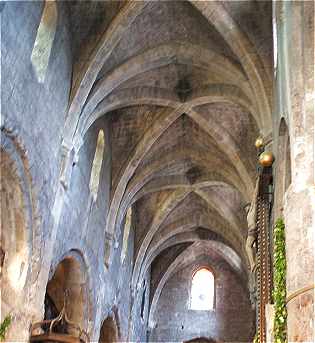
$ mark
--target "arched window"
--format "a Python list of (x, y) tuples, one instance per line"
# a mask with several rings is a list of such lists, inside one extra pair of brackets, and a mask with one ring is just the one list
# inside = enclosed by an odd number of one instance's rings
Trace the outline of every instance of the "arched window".
[(141, 301), (140, 314), (142, 321), (144, 318), (145, 307), (146, 299), (146, 280), (143, 280), (142, 288), (143, 290), (142, 297)]
[(124, 230), (123, 240), (121, 256), (121, 262), (123, 263), (127, 253), (128, 243), (129, 235), (131, 226), (132, 214), (132, 207), (130, 206), (127, 211), (126, 216)]
[(202, 268), (195, 272), (192, 279), (191, 293), (191, 297), (190, 310), (214, 310), (214, 296), (215, 292), (214, 285), (214, 276), (212, 272), (205, 268)]
[(104, 134), (103, 130), (100, 130), (98, 136), (96, 148), (91, 172), (89, 188), (92, 195), (94, 201), (96, 201), (97, 197), (98, 189), (99, 187), (100, 175), (102, 164), (105, 146), (105, 141)]
[(275, 187), (276, 185), (275, 194), (275, 212), (276, 216), (279, 216), (283, 210), (284, 204), (284, 199), (285, 193), (291, 183), (291, 160), (290, 143), (289, 128), (288, 128), (284, 118), (281, 118), (279, 129), (278, 143), (277, 160), (276, 176)]
[(45, 79), (46, 72), (48, 65), (52, 47), (56, 31), (57, 21), (57, 6), (55, 1), (45, 1), (44, 8), (42, 14), (41, 20), (38, 28), (36, 37), (33, 49), (31, 56), (31, 61), (35, 71), (37, 78), (38, 82), (43, 83)]

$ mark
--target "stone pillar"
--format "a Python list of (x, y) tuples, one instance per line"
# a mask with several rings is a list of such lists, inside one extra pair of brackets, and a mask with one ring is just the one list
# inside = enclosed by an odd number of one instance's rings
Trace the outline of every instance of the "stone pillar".
[(274, 309), (274, 305), (272, 304), (267, 304), (265, 307), (265, 311), (266, 329), (266, 342), (268, 343), (272, 343), (274, 340), (274, 336), (273, 332), (274, 326), (274, 313), (275, 315)]
[(314, 291), (313, 287), (314, 281), (314, 255), (313, 234), (315, 223), (314, 167), (314, 3), (305, 1), (299, 2), (291, 2), (284, 2), (285, 40), (286, 47), (285, 51), (287, 63), (287, 99), (291, 148), (292, 182), (286, 192), (284, 202), (284, 216), (286, 231), (287, 276), (288, 342), (314, 342)]
[(312, 286), (314, 283), (314, 252), (313, 241), (314, 219), (314, 206), (315, 202), (314, 191), (311, 187), (300, 190), (295, 189), (294, 185), (291, 185), (286, 194), (285, 205), (286, 243), (287, 261), (287, 299), (289, 300), (287, 304), (288, 316), (288, 342), (314, 342), (314, 290)]

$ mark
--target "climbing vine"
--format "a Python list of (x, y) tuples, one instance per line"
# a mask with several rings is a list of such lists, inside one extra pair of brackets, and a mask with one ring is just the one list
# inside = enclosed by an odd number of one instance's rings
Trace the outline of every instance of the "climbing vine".
[(11, 316), (9, 315), (5, 317), (3, 321), (0, 325), (0, 339), (1, 341), (5, 339), (6, 332), (11, 323)]
[(275, 309), (274, 326), (274, 343), (283, 343), (287, 342), (287, 337), (286, 322), (287, 318), (286, 299), (286, 275), (285, 242), (285, 226), (283, 221), (280, 217), (276, 222), (274, 230), (274, 260), (273, 264), (274, 270), (274, 282), (273, 297)]

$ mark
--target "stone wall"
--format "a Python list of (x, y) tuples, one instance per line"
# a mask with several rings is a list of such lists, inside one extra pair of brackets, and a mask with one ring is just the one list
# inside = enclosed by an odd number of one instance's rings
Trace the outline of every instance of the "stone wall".
[[(65, 259), (76, 260), (69, 270), (76, 269), (86, 293), (84, 304), (86, 327), (92, 341), (98, 341), (101, 326), (106, 318), (114, 318), (120, 341), (146, 341), (150, 304), (163, 274), (172, 262), (192, 242), (171, 249), (153, 263), (152, 270), (148, 269), (140, 283), (131, 290), (131, 281), (135, 258), (154, 219), (162, 230), (152, 240), (152, 247), (175, 226), (162, 227), (159, 218), (166, 218), (167, 225), (177, 218), (189, 223), (188, 218), (207, 207), (210, 224), (217, 226), (218, 214), (208, 208), (211, 204), (221, 208), (226, 220), (235, 212), (231, 221), (217, 229), (234, 243), (233, 232), (245, 229), (244, 215), (239, 215), (245, 204), (239, 199), (224, 201), (231, 194), (221, 188), (222, 199), (213, 191), (195, 192), (198, 188), (187, 187), (193, 194), (176, 196), (163, 184), (164, 178), (143, 193), (135, 206), (135, 218), (129, 238), (128, 250), (123, 265), (121, 259), (124, 219), (120, 225), (120, 218), (110, 228), (115, 234), (108, 268), (104, 266), (106, 221), (111, 197), (122, 173), (127, 192), (143, 181), (145, 175), (152, 177), (165, 174), (165, 182), (172, 182), (172, 177), (191, 182), (189, 170), (198, 171), (208, 179), (216, 169), (234, 170), (222, 153), (227, 148), (235, 163), (244, 159), (248, 168), (237, 170), (237, 174), (245, 169), (249, 180), (254, 171), (255, 151), (252, 143), (258, 134), (256, 124), (241, 107), (223, 103), (213, 104), (207, 109), (199, 105), (201, 115), (189, 114), (160, 115), (160, 105), (130, 105), (129, 99), (125, 108), (102, 116), (86, 131), (79, 126), (79, 132), (86, 132), (80, 149), (64, 129), (69, 107), (75, 93), (72, 87), (95, 42), (106, 29), (121, 4), (114, 3), (106, 9), (106, 3), (80, 5), (78, 1), (70, 5), (65, 1), (50, 2), (50, 6), (56, 6), (57, 17), (47, 21), (53, 26), (43, 41), (49, 51), (48, 65), (44, 78), (38, 78), (31, 58), (44, 6), (44, 1), (20, 1), (1, 4), (1, 147), (7, 155), (3, 164), (6, 178), (11, 178), (19, 187), (10, 186), (5, 195), (8, 203), (15, 192), (14, 211), (2, 206), (6, 213), (16, 212), (27, 232), (21, 245), (26, 251), (27, 275), (25, 285), (1, 303), (1, 318), (11, 312), (13, 321), (6, 339), (12, 341), (27, 341), (29, 324), (43, 318), (46, 286)], [(288, 269), (287, 288), (288, 296), (301, 291), (288, 305), (288, 323), (289, 341), (313, 341), (313, 293), (310, 289), (303, 291), (313, 283), (314, 257), (313, 237), (314, 217), (314, 3), (279, 1), (274, 16), (278, 33), (278, 62), (275, 75), (276, 91), (273, 118), (273, 147), (275, 155), (275, 219), (281, 215), (285, 218)], [(217, 52), (237, 65), (246, 66), (260, 55), (268, 79), (272, 80), (270, 3), (243, 2), (214, 5), (217, 13), (212, 11), (210, 2), (189, 4), (185, 2), (151, 2), (140, 16), (142, 4), (136, 2), (126, 6), (140, 11), (129, 25), (113, 23), (120, 29), (110, 45), (108, 55), (101, 53), (99, 75), (94, 75), (98, 81), (115, 66), (125, 63), (116, 78), (112, 79), (114, 91), (143, 86), (158, 86), (172, 93), (184, 74), (191, 71), (191, 85), (196, 89), (201, 85), (224, 83), (243, 83), (212, 72), (218, 59), (209, 60), (209, 75), (201, 68), (208, 55), (193, 67), (201, 51)], [(251, 311), (245, 279), (213, 253), (182, 269), (177, 269), (165, 285), (155, 313), (155, 326), (150, 335), (152, 341), (182, 341), (201, 336), (228, 341), (245, 341), (252, 338), (253, 315)], [(187, 309), (192, 271), (200, 264), (212, 266), (216, 271), (217, 300), (215, 312), (195, 312)], [(161, 52), (156, 44), (169, 45), (175, 41), (174, 50), (175, 62), (144, 73), (140, 70), (131, 77), (128, 57), (138, 58), (139, 67), (144, 62), (142, 52), (149, 48)], [(101, 128), (105, 134), (105, 148), (97, 200), (93, 200), (89, 186), (98, 133)], [(93, 96), (93, 66), (81, 86), (87, 89), (86, 97), (76, 108), (90, 108), (88, 93)], [(259, 53), (252, 61), (247, 54), (246, 32)], [(196, 9), (199, 5), (206, 12), (222, 16), (223, 21), (207, 20)], [(226, 30), (235, 30), (233, 18), (245, 35), (227, 36)], [(167, 48), (161, 60), (173, 59)], [(163, 171), (157, 167), (162, 157), (166, 166)], [(69, 115), (71, 120), (79, 115), (73, 108)], [(257, 65), (245, 78), (260, 71)], [(80, 32), (81, 19), (86, 18), (84, 30)], [(284, 121), (286, 130), (282, 136), (280, 124)], [(240, 54), (237, 47), (240, 43), (246, 49)], [(272, 93), (266, 80), (266, 96)], [(171, 214), (173, 203), (181, 205)], [(170, 97), (170, 102), (180, 107), (180, 103)], [(262, 12), (265, 19), (255, 25)], [(188, 59), (180, 56), (188, 48)], [(143, 147), (153, 144), (149, 154)], [(163, 206), (168, 200), (171, 206), (164, 211)], [(7, 219), (4, 230), (12, 228)], [(191, 42), (201, 44), (196, 51)], [(107, 14), (103, 25), (101, 12)], [(167, 107), (168, 99), (159, 99)], [(225, 207), (230, 201), (232, 212)], [(92, 8), (99, 14), (95, 20)], [(189, 69), (180, 64), (188, 62)], [(127, 31), (118, 37), (123, 28)], [(206, 123), (206, 131), (200, 129)]]
[[(129, 287), (134, 257), (133, 248), (134, 231), (130, 235), (127, 255), (122, 266), (120, 260), (124, 222), (120, 231), (119, 244), (114, 248), (109, 271), (104, 267), (104, 236), (111, 186), (111, 130), (109, 117), (104, 117), (95, 122), (84, 137), (84, 142), (73, 162), (71, 177), (66, 188), (62, 189), (60, 178), (63, 132), (70, 93), (73, 60), (71, 44), (72, 34), (68, 24), (69, 13), (65, 2), (57, 2), (57, 25), (44, 82), (38, 82), (31, 61), (31, 55), (44, 6), (43, 2), (11, 2), (3, 5), (1, 26), (2, 32), (1, 52), (2, 62), (2, 96), (2, 142), (4, 135), (11, 137), (20, 148), (21, 158), (26, 161), (31, 180), (32, 193), (34, 197), (34, 228), (33, 237), (28, 243), (33, 250), (27, 284), (17, 297), (28, 300), (2, 305), (1, 319), (9, 312), (14, 316), (11, 327), (6, 338), (13, 341), (29, 340), (28, 330), (30, 323), (42, 319), (44, 314), (44, 300), (47, 282), (52, 278), (60, 262), (66, 258), (72, 258), (78, 261), (86, 280), (87, 296), (85, 306), (88, 312), (87, 330), (92, 340), (97, 342), (102, 322), (109, 316), (114, 316), (118, 327), (119, 339), (126, 341), (128, 336), (131, 300)], [(90, 174), (96, 146), (97, 136), (100, 129), (105, 131), (105, 151), (101, 172), (98, 196), (95, 203), (92, 199), (89, 188)], [(145, 321), (141, 321), (141, 337), (145, 338)], [(56, 221), (55, 207), (60, 207), (60, 215)]]
[(132, 313), (131, 322), (131, 335), (129, 338), (131, 342), (147, 342), (148, 337), (147, 334), (147, 326), (149, 311), (150, 284), (150, 271), (148, 271), (145, 276), (142, 283), (137, 290), (134, 296), (133, 301)]
[[(229, 265), (213, 253), (213, 256), (202, 256), (192, 264), (177, 271), (166, 283), (162, 292), (155, 314), (155, 326), (150, 335), (150, 341), (180, 342), (192, 339), (198, 337), (205, 337), (220, 341), (233, 342), (247, 342), (252, 339), (254, 328), (254, 315), (251, 308), (246, 285)], [(195, 311), (189, 309), (191, 283), (193, 272), (201, 266), (209, 267), (214, 271), (215, 277), (215, 307), (214, 311)]]
[[(315, 201), (314, 188), (314, 2), (288, 2), (284, 1), (278, 3), (274, 10), (274, 18), (276, 25), (278, 42), (277, 57), (278, 63), (276, 71), (276, 97), (274, 123), (274, 139), (275, 153), (283, 148), (279, 135), (280, 127), (280, 120), (285, 120), (288, 130), (290, 142), (289, 150), (290, 156), (277, 155), (278, 159), (276, 166), (278, 174), (276, 181), (280, 187), (276, 188), (276, 215), (284, 217), (286, 233), (287, 275), (287, 296), (290, 300), (287, 305), (288, 313), (288, 341), (293, 341), (314, 342), (314, 248), (313, 242), (315, 213), (314, 205)], [(291, 171), (291, 184), (281, 188), (281, 184), (286, 176), (285, 168), (280, 169), (283, 159), (290, 163), (288, 167)]]
[(52, 224), (51, 210), (53, 205), (59, 167), (59, 154), (63, 125), (67, 110), (71, 83), (72, 61), (67, 15), (63, 3), (58, 3), (57, 9), (58, 17), (55, 36), (44, 83), (39, 83), (31, 62), (31, 55), (44, 3), (38, 2), (7, 2), (2, 9), (1, 18), (1, 77), (2, 81), (1, 94), (2, 111), (1, 126), (3, 130), (2, 134), (9, 133), (21, 150), (22, 157), (26, 162), (31, 181), (31, 189), (33, 197), (34, 214), (32, 219), (33, 231), (33, 239), (28, 243), (33, 246), (31, 273), (28, 278), (28, 282), (20, 296), (26, 300), (21, 307), (15, 307), (12, 313), (13, 319), (13, 326), (18, 325), (9, 338), (20, 340), (28, 336), (28, 322), (39, 316), (42, 309), (35, 305), (38, 296), (43, 305), (42, 293), (38, 295), (37, 290), (46, 288), (38, 279), (45, 253), (45, 243), (49, 237)]

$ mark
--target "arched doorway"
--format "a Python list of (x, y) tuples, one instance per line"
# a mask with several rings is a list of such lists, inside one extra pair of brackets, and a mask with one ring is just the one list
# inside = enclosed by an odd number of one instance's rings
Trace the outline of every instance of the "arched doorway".
[[(89, 314), (88, 305), (87, 280), (87, 276), (80, 262), (73, 256), (66, 257), (58, 264), (52, 277), (49, 281), (47, 285), (45, 299), (45, 310), (44, 319), (49, 320), (57, 317), (65, 305), (66, 314), (70, 321), (77, 325), (82, 329), (86, 331), (87, 330)], [(55, 331), (59, 333), (73, 333), (66, 326), (60, 325), (57, 326)]]
[(209, 338), (203, 337), (198, 337), (187, 341), (182, 342), (185, 343), (220, 343), (220, 342)]
[(26, 313), (30, 301), (28, 285), (35, 270), (35, 264), (31, 267), (31, 258), (32, 254), (34, 221), (34, 200), (32, 194), (31, 180), (28, 163), (24, 151), (17, 142), (14, 136), (3, 128), (1, 132), (0, 165), (1, 169), (0, 176), (0, 201), (1, 211), (0, 230), (1, 234), (0, 253), (0, 277), (1, 299), (1, 323), (8, 315), (11, 319), (11, 325), (7, 328), (5, 338), (9, 341), (26, 340), (28, 336), (29, 317)]
[(18, 302), (21, 300), (22, 292), (26, 283), (28, 274), (31, 243), (29, 238), (30, 230), (29, 226), (30, 222), (30, 218), (28, 218), (28, 210), (30, 206), (29, 196), (24, 173), (23, 165), (19, 157), (15, 157), (19, 160), (14, 160), (5, 149), (1, 148), (1, 235), (0, 258), (1, 282), (1, 303), (2, 314), (14, 310), (19, 306)]
[(109, 318), (105, 319), (102, 325), (100, 333), (99, 343), (109, 343), (118, 342), (118, 328), (115, 319), (111, 317), (107, 317)]

